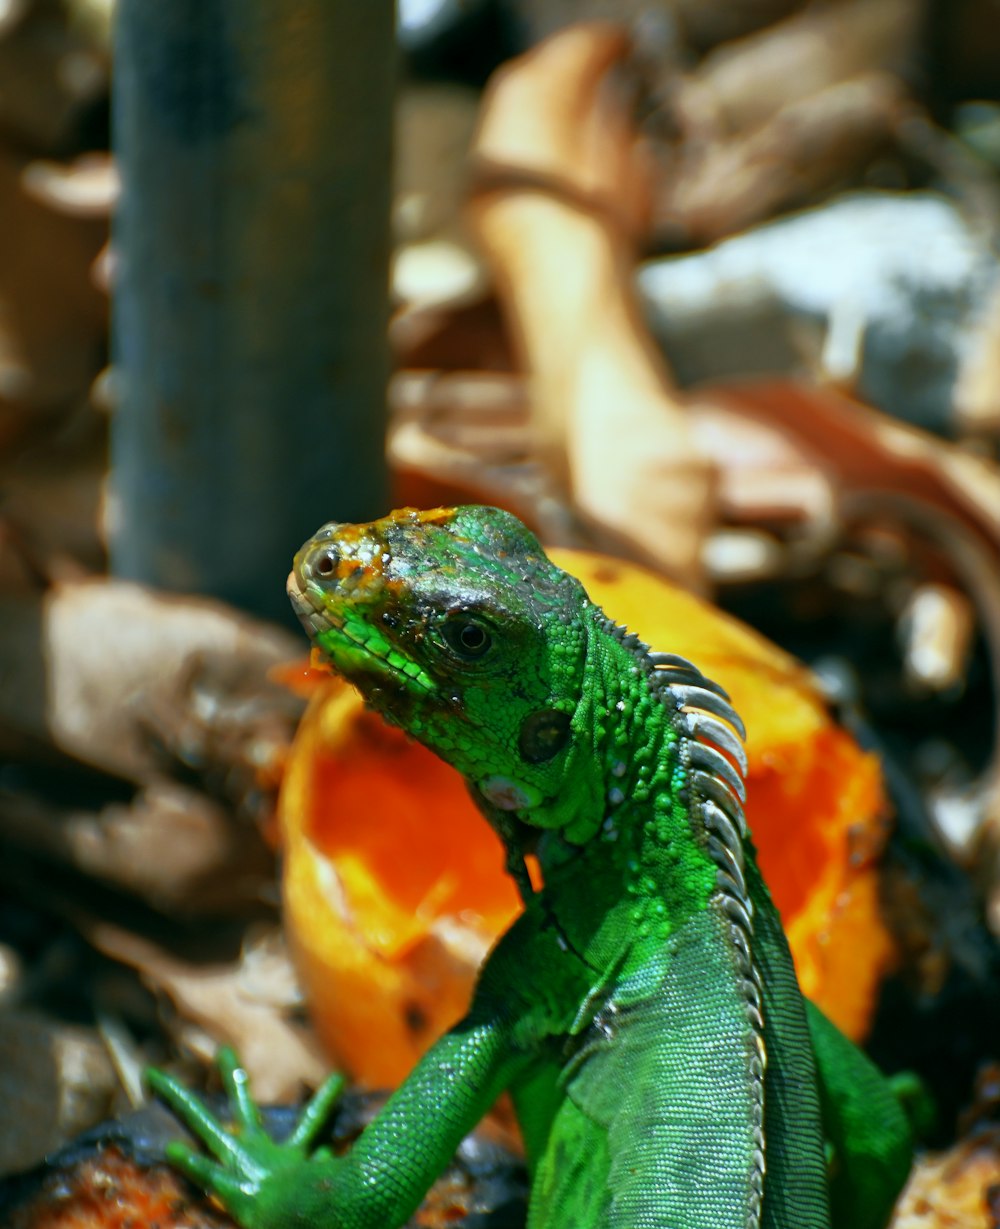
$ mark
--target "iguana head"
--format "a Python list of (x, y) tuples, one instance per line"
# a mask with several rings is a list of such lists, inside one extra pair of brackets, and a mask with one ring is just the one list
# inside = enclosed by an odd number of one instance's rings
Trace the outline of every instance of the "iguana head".
[(288, 587), (293, 606), (318, 647), (374, 708), (456, 767), (494, 808), (525, 813), (563, 792), (571, 758), (572, 726), (584, 691), (587, 598), (579, 583), (547, 560), (536, 539), (514, 516), (493, 507), (465, 507), (427, 511), (404, 509), (367, 524), (327, 524), (297, 554)]

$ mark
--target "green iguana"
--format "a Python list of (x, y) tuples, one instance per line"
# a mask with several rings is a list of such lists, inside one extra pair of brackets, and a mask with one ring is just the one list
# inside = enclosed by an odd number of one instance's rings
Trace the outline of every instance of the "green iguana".
[[(247, 1229), (387, 1229), (407, 1219), (464, 1136), (507, 1088), (522, 1127), (532, 1184), (529, 1225), (536, 1229), (880, 1229), (911, 1165), (910, 1125), (890, 1082), (800, 993), (782, 927), (758, 869), (743, 814), (743, 728), (725, 693), (685, 659), (649, 649), (591, 603), (579, 582), (553, 565), (517, 518), (491, 507), (425, 511), (404, 510), (366, 525), (327, 525), (299, 551), (288, 586), (292, 602), (315, 643), (376, 710), (460, 770), (485, 817), (502, 837), (525, 910), (486, 958), (468, 1014), (427, 1053), (345, 1157), (309, 1151), (309, 1142), (340, 1087), (335, 1080), (320, 1090), (288, 1145), (265, 1138), (242, 1073), (229, 1053), (222, 1066), (240, 1130), (231, 1136), (177, 1082), (155, 1071), (150, 1080), (218, 1157), (216, 1162), (174, 1145), (171, 1159), (218, 1196)], [(524, 865), (527, 852), (536, 856), (543, 886), (533, 889)]]

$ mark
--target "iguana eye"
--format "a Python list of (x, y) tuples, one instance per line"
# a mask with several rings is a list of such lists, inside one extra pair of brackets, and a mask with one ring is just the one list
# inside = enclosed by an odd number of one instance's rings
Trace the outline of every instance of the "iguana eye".
[(444, 639), (455, 654), (466, 660), (476, 660), (482, 658), (491, 648), (493, 641), (490, 631), (480, 622), (465, 615), (459, 615), (448, 620), (445, 624), (443, 630)]

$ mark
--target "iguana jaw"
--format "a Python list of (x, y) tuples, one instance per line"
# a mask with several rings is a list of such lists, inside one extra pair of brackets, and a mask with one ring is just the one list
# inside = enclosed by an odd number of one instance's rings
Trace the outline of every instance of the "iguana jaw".
[(353, 682), (367, 695), (370, 689), (388, 683), (413, 695), (426, 697), (438, 691), (434, 680), (385, 636), (371, 612), (385, 592), (385, 580), (381, 573), (377, 551), (364, 565), (355, 561), (343, 575), (320, 572), (316, 560), (337, 543), (336, 532), (340, 526), (329, 525), (308, 541), (298, 553), (287, 583), (287, 591), (293, 607), (309, 636), (340, 673)]
[(288, 592), (296, 613), (313, 641), (339, 672), (352, 681), (359, 683), (365, 678), (394, 682), (428, 695), (432, 689), (426, 675), (416, 664), (406, 660), (368, 624), (349, 615), (340, 618), (329, 609), (320, 609), (313, 605), (307, 592), (302, 591), (293, 571), (289, 578)]

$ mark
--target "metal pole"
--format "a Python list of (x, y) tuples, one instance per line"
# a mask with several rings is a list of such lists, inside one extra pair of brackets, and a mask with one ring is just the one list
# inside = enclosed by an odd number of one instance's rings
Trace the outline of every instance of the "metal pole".
[(386, 336), (394, 37), (393, 0), (118, 0), (113, 127), (124, 192), (114, 229), (117, 266), (113, 325), (116, 392), (109, 527), (113, 571), (167, 588), (213, 594), (264, 616), (285, 618), (284, 579), (293, 550), (326, 519), (366, 519), (387, 509), (383, 445), (388, 354)]

